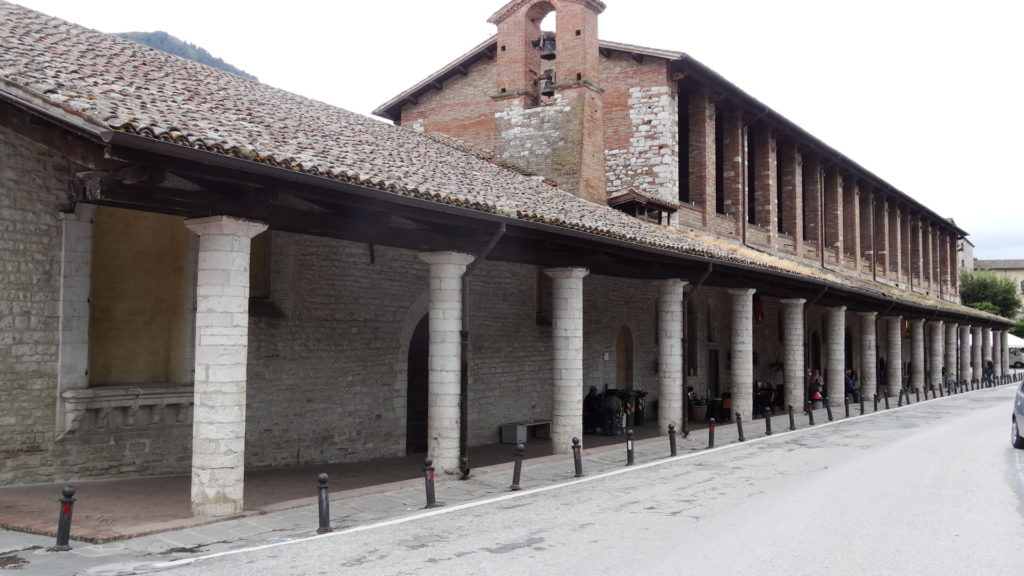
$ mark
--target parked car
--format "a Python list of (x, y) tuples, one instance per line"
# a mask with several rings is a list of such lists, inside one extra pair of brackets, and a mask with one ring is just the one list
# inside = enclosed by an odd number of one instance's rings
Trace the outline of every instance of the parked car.
[(1024, 449), (1024, 440), (1021, 436), (1018, 422), (1024, 422), (1024, 383), (1022, 383), (1016, 392), (1012, 416), (1011, 431), (1011, 443), (1015, 448)]

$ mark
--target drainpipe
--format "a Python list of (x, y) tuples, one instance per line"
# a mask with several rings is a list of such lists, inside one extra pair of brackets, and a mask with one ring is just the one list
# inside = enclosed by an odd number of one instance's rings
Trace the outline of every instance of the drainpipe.
[(487, 257), (506, 231), (506, 226), (503, 221), (495, 234), (484, 248), (466, 268), (461, 278), (462, 290), (462, 315), (460, 333), (460, 427), (459, 444), (460, 458), (459, 463), (460, 479), (465, 480), (469, 478), (470, 472), (468, 450), (468, 432), (469, 410), (468, 402), (469, 370), (469, 277)]
[(688, 436), (689, 432), (688, 423), (688, 415), (687, 372), (686, 367), (688, 341), (687, 336), (688, 317), (687, 310), (688, 303), (712, 272), (714, 263), (708, 262), (708, 268), (696, 284), (694, 284), (690, 291), (684, 295), (682, 306), (682, 320), (683, 332), (682, 345), (684, 362), (682, 380), (682, 431), (684, 438)]

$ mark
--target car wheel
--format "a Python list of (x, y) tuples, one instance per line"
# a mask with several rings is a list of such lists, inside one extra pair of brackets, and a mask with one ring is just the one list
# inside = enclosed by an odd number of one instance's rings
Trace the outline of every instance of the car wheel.
[(1011, 426), (1011, 443), (1014, 448), (1020, 449), (1024, 449), (1024, 439), (1020, 436), (1017, 422), (1015, 418), (1013, 418)]

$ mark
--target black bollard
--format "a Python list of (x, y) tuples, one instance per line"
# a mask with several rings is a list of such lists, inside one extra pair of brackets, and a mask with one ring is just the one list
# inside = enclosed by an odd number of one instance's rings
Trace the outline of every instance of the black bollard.
[(879, 396), (876, 392), (873, 396), (873, 411), (876, 412), (878, 411)]
[(796, 430), (796, 428), (794, 416), (794, 412), (792, 404), (788, 404), (787, 409), (789, 417), (789, 424), (790, 422), (789, 430), (792, 431)]
[(715, 418), (709, 418), (709, 442), (708, 447), (709, 449), (714, 447)]
[(833, 421), (833, 415), (829, 400), (829, 397), (825, 397), (824, 402), (827, 414), (827, 418), (829, 422)]
[(676, 434), (676, 430), (674, 424), (669, 424), (668, 428), (668, 432), (670, 449), (670, 456), (677, 456)]
[(766, 429), (765, 434), (770, 436), (772, 434), (771, 417), (770, 410), (766, 410), (762, 413), (764, 414), (765, 426)]
[(745, 442), (745, 437), (743, 431), (742, 422), (742, 418), (740, 412), (735, 413), (738, 438), (738, 442)]
[(580, 444), (580, 440), (577, 436), (572, 439), (572, 447), (574, 462), (575, 476), (573, 477), (579, 478), (584, 476), (582, 462), (582, 448)]
[(435, 487), (434, 483), (435, 479), (435, 470), (433, 466), (433, 460), (427, 457), (424, 461), (424, 474), (427, 504), (426, 504), (425, 508), (434, 508), (443, 505), (437, 503), (435, 497)]
[(634, 460), (633, 435), (634, 433), (631, 428), (626, 431), (626, 440), (627, 462), (627, 466), (634, 465)]
[(882, 397), (884, 398), (884, 402), (885, 408), (886, 410), (890, 409), (890, 406), (887, 393)]
[(332, 532), (333, 530), (330, 525), (329, 497), (328, 482), (328, 474), (321, 472), (318, 476), (318, 502), (319, 524), (317, 534), (322, 534)]
[(865, 395), (861, 394), (859, 399), (859, 403), (860, 413), (862, 416), (865, 412), (864, 399), (864, 396)]
[(59, 499), (60, 507), (56, 544), (53, 550), (58, 551), (67, 551), (72, 549), (69, 543), (72, 517), (74, 504), (76, 500), (74, 497), (75, 492), (75, 488), (71, 486), (65, 486), (62, 491), (63, 498)]
[[(944, 387), (941, 383), (938, 389), (939, 391), (939, 397), (941, 398), (945, 396)], [(944, 385), (948, 387), (948, 384)], [(933, 393), (933, 397), (934, 399), (934, 395)]]
[(898, 407), (902, 406), (904, 390), (905, 389), (901, 388), (899, 393), (897, 405)]
[(849, 418), (850, 416), (850, 411), (848, 398), (844, 393), (844, 404), (845, 418)]
[[(919, 388), (915, 388), (915, 402), (919, 403), (920, 401), (920, 390)], [(909, 397), (909, 392), (908, 395), (908, 405), (910, 404)]]
[(807, 412), (809, 420), (809, 425), (811, 426), (815, 425), (814, 417), (813, 412), (813, 404), (810, 402), (808, 402), (807, 407)]
[(517, 491), (521, 489), (519, 484), (520, 480), (522, 467), (525, 451), (525, 446), (521, 443), (517, 443), (514, 455), (514, 468), (512, 484), (509, 489), (511, 491)]

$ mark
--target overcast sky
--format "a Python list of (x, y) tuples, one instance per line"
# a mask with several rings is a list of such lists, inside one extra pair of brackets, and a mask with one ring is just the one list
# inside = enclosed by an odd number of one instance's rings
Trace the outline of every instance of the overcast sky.
[[(803, 0), (718, 0), (711, 2), (668, 0), (606, 0), (607, 9), (600, 18), (601, 39), (685, 52), (866, 169), (966, 229), (980, 259), (1024, 259), (1024, 108), (1020, 77), (1024, 64), (1023, 5), (1009, 0), (934, 1), (902, 0), (817, 1)], [(261, 0), (16, 0), (19, 4), (105, 32), (162, 30), (200, 47), (274, 86), (365, 114), (493, 35), (495, 28), (486, 21), (506, 0), (265, 1)]]

